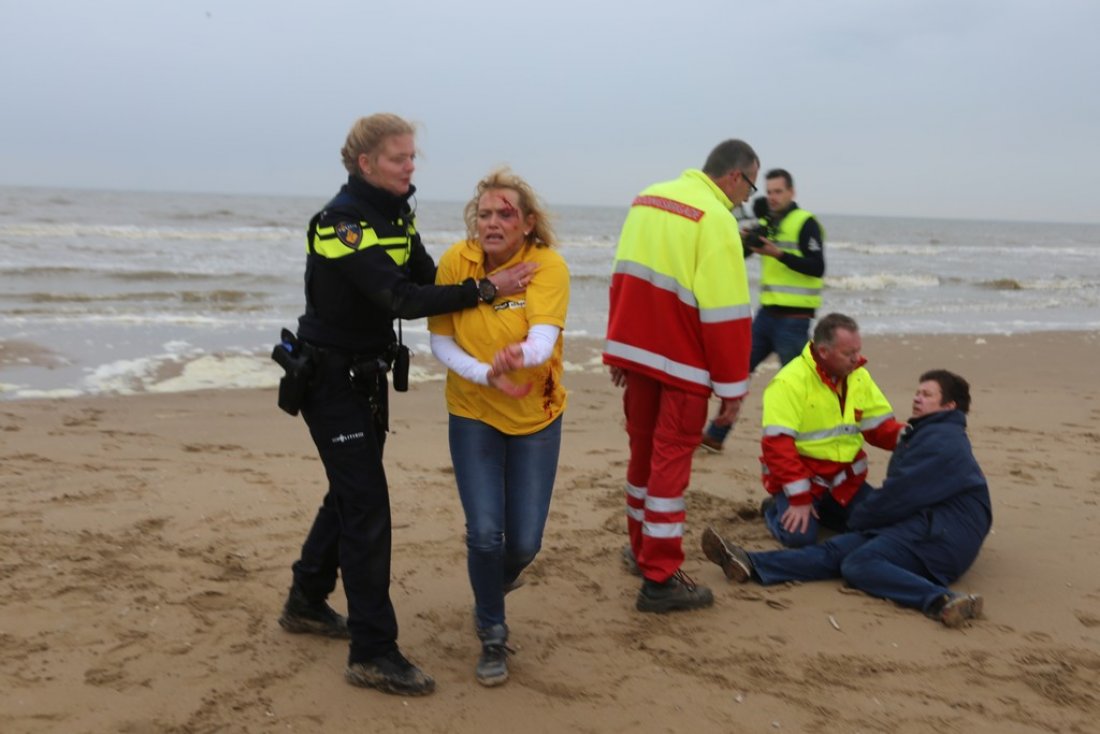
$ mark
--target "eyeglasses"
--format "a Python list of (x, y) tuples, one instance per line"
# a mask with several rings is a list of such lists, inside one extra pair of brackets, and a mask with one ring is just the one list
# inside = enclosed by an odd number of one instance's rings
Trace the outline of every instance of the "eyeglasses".
[(743, 178), (750, 188), (750, 196), (755, 195), (758, 191), (758, 187), (751, 181), (749, 177), (744, 171), (740, 171)]

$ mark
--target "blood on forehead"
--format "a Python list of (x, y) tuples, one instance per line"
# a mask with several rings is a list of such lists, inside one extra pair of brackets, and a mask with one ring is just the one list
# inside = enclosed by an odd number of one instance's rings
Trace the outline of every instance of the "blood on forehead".
[(516, 208), (506, 196), (502, 194), (498, 194), (497, 197), (501, 205), (501, 215), (514, 216), (518, 214), (518, 210)]

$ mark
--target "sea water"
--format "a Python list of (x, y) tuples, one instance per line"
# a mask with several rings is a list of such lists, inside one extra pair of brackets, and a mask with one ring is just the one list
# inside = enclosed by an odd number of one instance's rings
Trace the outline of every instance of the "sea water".
[[(267, 358), (282, 326), (293, 327), (302, 310), (306, 221), (328, 198), (97, 191), (0, 187), (0, 399), (273, 385), (281, 371)], [(839, 311), (857, 318), (865, 334), (1003, 333), (1100, 329), (1100, 225), (841, 216), (818, 213), (826, 232), (827, 273), (822, 312)], [(565, 337), (604, 337), (608, 285), (615, 245), (627, 207), (556, 207), (551, 203), (563, 255), (569, 264), (573, 283)], [(461, 203), (418, 200), (416, 219), (427, 249), (436, 258), (464, 233)], [(431, 364), (424, 319), (404, 323), (404, 337), (418, 354), (413, 364)], [(749, 258), (750, 290), (756, 300), (759, 264)]]

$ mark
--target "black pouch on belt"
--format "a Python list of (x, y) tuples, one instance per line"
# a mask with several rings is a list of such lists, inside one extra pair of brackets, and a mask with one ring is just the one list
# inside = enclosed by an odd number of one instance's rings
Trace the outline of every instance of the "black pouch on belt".
[(392, 372), (392, 383), (395, 391), (400, 392), (406, 392), (408, 389), (408, 380), (410, 364), (410, 351), (408, 347), (398, 342), (395, 349)]
[(280, 381), (278, 393), (278, 407), (294, 417), (298, 414), (316, 367), (313, 351), (308, 345), (302, 342), (289, 330), (284, 328), (281, 333), (281, 342), (274, 347), (271, 358), (284, 369), (285, 374)]

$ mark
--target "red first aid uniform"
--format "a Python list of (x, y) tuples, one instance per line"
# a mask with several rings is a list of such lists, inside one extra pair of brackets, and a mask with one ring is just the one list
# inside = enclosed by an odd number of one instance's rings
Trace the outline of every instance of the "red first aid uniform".
[(729, 198), (700, 170), (688, 169), (677, 179), (648, 187), (634, 201), (625, 222), (616, 253), (610, 291), (609, 320), (604, 362), (625, 371), (624, 407), (631, 454), (627, 474), (627, 514), (632, 548), (645, 577), (660, 583), (674, 574), (683, 562), (682, 538), (685, 515), (684, 493), (690, 477), (692, 455), (700, 440), (711, 393), (727, 399), (743, 397), (748, 391), (751, 320), (749, 291), (740, 236)]

